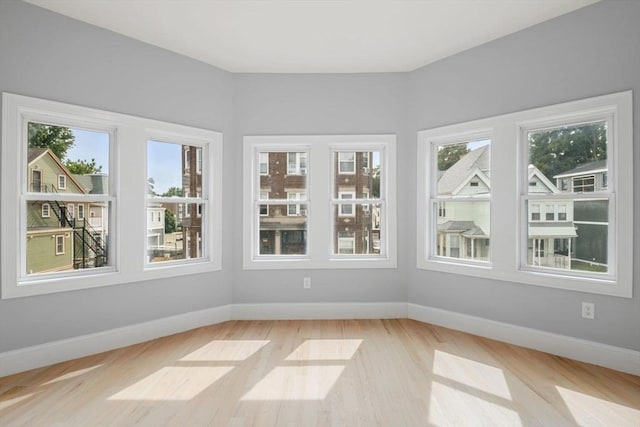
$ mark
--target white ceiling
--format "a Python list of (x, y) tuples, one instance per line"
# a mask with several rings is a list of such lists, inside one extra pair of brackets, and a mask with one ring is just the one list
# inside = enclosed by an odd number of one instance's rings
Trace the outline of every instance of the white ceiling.
[(591, 4), (599, 0), (340, 0), (230, 0), (222, 1), (200, 0), (24, 0), (30, 3), (178, 53), (233, 72), (313, 73), (410, 71), (440, 59)]

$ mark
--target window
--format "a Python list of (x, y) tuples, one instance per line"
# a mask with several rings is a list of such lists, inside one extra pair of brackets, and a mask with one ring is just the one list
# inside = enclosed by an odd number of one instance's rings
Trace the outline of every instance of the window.
[(269, 173), (269, 153), (264, 152), (260, 152), (262, 153), (259, 153), (259, 171), (260, 175), (268, 175)]
[[(220, 268), (219, 244), (212, 236), (220, 236), (219, 203), (213, 203), (213, 194), (219, 197), (221, 135), (217, 133), (125, 115), (4, 93), (2, 103), (3, 107), (0, 205), (3, 228), (0, 251), (4, 254), (0, 262), (2, 298), (12, 298), (206, 272)], [(153, 200), (162, 204), (150, 215), (145, 211), (149, 204), (135, 202), (145, 200), (145, 192), (152, 194), (164, 193), (165, 178), (170, 172), (172, 180), (175, 168), (148, 182), (143, 165), (147, 164), (147, 141), (156, 139), (202, 148), (203, 174), (209, 193), (199, 198), (191, 196), (182, 198), (183, 170), (189, 165), (180, 152), (177, 157), (178, 188), (174, 188), (165, 199)], [(162, 225), (181, 226), (175, 219), (178, 203), (202, 204), (203, 249), (201, 257), (187, 266), (164, 262), (162, 270), (151, 270), (145, 253), (150, 235), (164, 236), (163, 249), (181, 246), (182, 238), (172, 239)], [(85, 163), (84, 173), (76, 173), (78, 163)], [(120, 241), (117, 236), (126, 236), (126, 242)], [(47, 144), (55, 137), (57, 144)]]
[[(341, 204), (339, 210), (339, 216), (355, 216), (355, 204)], [(353, 191), (351, 192), (339, 192), (338, 195), (340, 200), (348, 200), (355, 199), (355, 192)]]
[(433, 140), (430, 145), (428, 159), (431, 172), (429, 179), (432, 183), (427, 198), (423, 201), (429, 208), (428, 230), (429, 240), (428, 247), (429, 257), (433, 259), (455, 259), (463, 263), (487, 263), (490, 258), (490, 244), (491, 152), (491, 137), (489, 133), (481, 131), (475, 131), (464, 137), (447, 137)]
[(355, 153), (351, 152), (339, 152), (338, 155), (338, 170), (339, 174), (355, 174)]
[(287, 175), (306, 175), (307, 171), (307, 152), (291, 152), (287, 154)]
[(55, 254), (56, 256), (65, 254), (65, 239), (64, 235), (56, 235), (55, 238)]
[[(631, 92), (624, 92), (418, 132), (418, 191), (424, 197), (418, 200), (418, 267), (427, 269), (579, 291), (627, 297), (632, 295), (632, 238), (633, 216), (632, 167)], [(494, 225), (500, 229), (500, 239), (491, 243), (491, 254), (485, 263), (472, 263), (456, 256), (473, 256), (478, 240), (471, 246), (464, 241), (476, 233), (468, 231), (472, 222), (489, 236), (491, 231), (478, 223), (489, 211), (482, 214), (473, 211), (483, 204), (493, 207), (486, 227)], [(493, 167), (483, 175), (483, 167), (460, 168), (458, 164), (474, 163), (474, 149), (467, 144), (479, 134), (490, 135)], [(488, 198), (464, 185), (465, 180), (478, 183), (474, 190), (487, 192)], [(442, 218), (440, 203), (447, 202), (446, 221)], [(518, 140), (509, 137), (512, 129), (518, 129)], [(518, 206), (517, 215), (513, 216), (513, 206)], [(494, 182), (496, 191), (488, 191)]]
[[(308, 268), (389, 268), (396, 265), (395, 222), (395, 194), (391, 190), (395, 184), (395, 138), (391, 136), (252, 136), (244, 138), (245, 148), (244, 158), (246, 170), (253, 171), (245, 177), (244, 242), (244, 268), (249, 269)], [(341, 159), (350, 165), (343, 164), (352, 173), (344, 174), (340, 172)], [(266, 158), (270, 168), (269, 176), (263, 174)], [(366, 174), (361, 166), (363, 161), (367, 162), (369, 170)]]
[(547, 204), (545, 208), (545, 220), (548, 221), (554, 221), (555, 219), (555, 210), (554, 205), (550, 204)]
[[(148, 190), (147, 201), (147, 209), (150, 219), (147, 224), (147, 268), (174, 265), (196, 260), (204, 261), (209, 252), (207, 248), (208, 226), (206, 213), (210, 210), (210, 197), (205, 197), (209, 192), (206, 176), (210, 167), (208, 162), (206, 142), (186, 135), (179, 137), (162, 135), (159, 131), (155, 137), (147, 141), (147, 182), (153, 183), (153, 188)], [(181, 164), (187, 164), (192, 158), (196, 158), (196, 168), (181, 169)], [(177, 213), (185, 213), (179, 220)], [(205, 248), (201, 247), (204, 241)]]
[(530, 211), (531, 221), (540, 221), (541, 217), (540, 216), (540, 204), (534, 203), (532, 203), (530, 207)]

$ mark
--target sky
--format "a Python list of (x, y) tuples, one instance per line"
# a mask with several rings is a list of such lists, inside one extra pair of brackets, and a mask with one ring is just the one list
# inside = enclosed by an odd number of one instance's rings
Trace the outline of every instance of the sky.
[[(148, 141), (147, 148), (148, 177), (152, 177), (155, 182), (154, 189), (159, 195), (165, 192), (171, 187), (182, 188), (181, 163), (181, 145), (154, 141)], [(104, 132), (76, 129), (71, 128), (72, 132), (75, 138), (75, 145), (67, 151), (66, 159), (75, 161), (80, 160), (89, 161), (94, 158), (97, 166), (102, 166), (102, 173), (109, 174), (109, 134)]]

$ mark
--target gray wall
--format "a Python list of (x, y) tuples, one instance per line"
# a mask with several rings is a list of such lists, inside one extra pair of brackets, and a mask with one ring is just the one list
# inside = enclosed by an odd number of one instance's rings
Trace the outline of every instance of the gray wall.
[[(32, 96), (221, 131), (230, 134), (232, 126), (232, 75), (209, 66), (21, 2), (0, 0), (0, 91)], [(223, 272), (109, 287), (0, 301), (0, 352), (46, 342), (95, 332), (230, 303), (231, 299), (231, 258), (223, 258)], [(230, 141), (225, 141), (225, 164), (233, 159)], [(223, 237), (224, 246), (232, 245), (231, 230), (226, 226)], [(231, 205), (225, 205), (224, 218), (232, 218)], [(223, 197), (233, 197), (225, 191), (232, 185), (225, 181)]]
[[(633, 349), (640, 350), (640, 306), (639, 265), (635, 265), (634, 299), (628, 299), (591, 295), (419, 270), (415, 268), (416, 170), (416, 130), (633, 88), (636, 111), (640, 92), (640, 25), (640, 2), (602, 2), (405, 74), (303, 75), (232, 74), (20, 2), (0, 0), (0, 90), (212, 129), (224, 132), (224, 198), (223, 272), (183, 277), (177, 287), (174, 280), (162, 280), (0, 301), (0, 352), (206, 308), (233, 303), (298, 302), (412, 302)], [(242, 271), (242, 136), (250, 134), (322, 134), (393, 133), (398, 135), (398, 269), (389, 270)], [(596, 302), (596, 320), (589, 321), (580, 319), (580, 301)], [(640, 253), (640, 226), (636, 220), (635, 241), (636, 259)], [(302, 290), (302, 276), (312, 276), (312, 290)], [(638, 195), (640, 171), (633, 177)], [(635, 197), (636, 219), (640, 210), (640, 199)], [(640, 166), (640, 150), (634, 151), (635, 161)], [(635, 128), (639, 129), (637, 110)]]
[[(399, 165), (406, 164), (407, 146), (414, 143), (406, 134), (406, 74), (292, 75), (239, 74), (235, 75), (234, 110), (235, 143), (241, 148), (243, 135), (357, 134), (373, 134), (380, 133), (397, 135), (397, 152)], [(286, 302), (407, 302), (405, 272), (412, 259), (412, 248), (400, 244), (398, 251), (398, 269), (362, 270), (242, 271), (242, 246), (240, 237), (234, 247), (234, 281), (233, 298), (236, 303)], [(242, 211), (242, 168), (238, 167), (234, 172), (236, 197), (233, 205), (238, 213)], [(406, 176), (403, 168), (399, 166), (398, 188), (406, 188)], [(234, 228), (238, 237), (242, 236), (242, 217), (237, 214)], [(399, 220), (399, 242), (404, 241), (406, 236), (404, 221)], [(302, 279), (305, 275), (312, 278), (312, 289), (302, 289)], [(402, 206), (407, 203), (406, 192), (400, 191), (397, 205)], [(242, 165), (242, 149), (235, 153), (234, 165)], [(398, 209), (399, 217), (404, 215), (404, 210)]]
[[(635, 191), (634, 252), (636, 261), (640, 256), (640, 225), (637, 220), (640, 214), (640, 161), (638, 112), (640, 91), (640, 2), (607, 0), (427, 66), (410, 74), (408, 90), (409, 113), (408, 126), (410, 136), (419, 130), (577, 99), (634, 89), (634, 155), (636, 170), (634, 178)], [(634, 299), (627, 299), (549, 289), (526, 285), (418, 270), (412, 265), (408, 272), (409, 302), (430, 306), (632, 349), (640, 350), (640, 261), (634, 265)], [(596, 302), (596, 320), (585, 320), (580, 317), (581, 301)], [(416, 204), (411, 198), (406, 221), (413, 224), (416, 219)], [(415, 235), (403, 243), (415, 249)], [(412, 177), (416, 176), (416, 164), (407, 164)], [(416, 144), (409, 144), (411, 158), (415, 156)], [(415, 192), (415, 180), (410, 180), (410, 191)]]

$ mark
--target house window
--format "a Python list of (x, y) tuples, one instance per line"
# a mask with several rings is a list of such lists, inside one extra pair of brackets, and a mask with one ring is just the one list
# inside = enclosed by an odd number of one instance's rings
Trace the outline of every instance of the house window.
[(50, 204), (48, 203), (43, 203), (41, 207), (41, 214), (42, 218), (50, 218)]
[[(147, 209), (151, 214), (151, 220), (147, 225), (147, 265), (150, 269), (156, 266), (179, 265), (192, 260), (207, 262), (210, 244), (207, 240), (210, 219), (206, 214), (210, 208), (211, 198), (210, 185), (206, 179), (210, 172), (210, 166), (207, 160), (207, 142), (194, 137), (186, 136), (179, 138), (168, 135), (161, 137), (157, 134), (158, 139), (148, 139), (147, 144), (147, 182), (154, 182), (154, 190), (147, 195)], [(196, 173), (182, 173), (181, 162), (188, 162), (190, 157), (189, 153), (195, 153), (196, 165)], [(173, 213), (177, 204), (177, 212), (184, 214), (178, 223)], [(196, 234), (200, 236), (200, 240), (195, 239)], [(199, 250), (201, 244), (206, 250)], [(182, 152), (184, 160), (179, 156)]]
[(355, 152), (339, 152), (338, 155), (338, 174), (355, 174)]
[(307, 152), (288, 152), (287, 155), (287, 175), (307, 175)]
[(56, 235), (55, 238), (55, 254), (56, 256), (65, 254), (65, 239), (64, 235)]
[(589, 176), (577, 177), (573, 178), (573, 191), (577, 193), (578, 192), (591, 192), (595, 191), (595, 178), (594, 174)]
[[(245, 200), (244, 237), (244, 269), (313, 268), (390, 268), (396, 265), (395, 226), (395, 195), (390, 190), (395, 184), (395, 136), (351, 136), (249, 136), (244, 138), (244, 155), (245, 167), (252, 172), (244, 181)], [(340, 172), (340, 159), (352, 161), (352, 173), (344, 174)], [(294, 174), (300, 159), (304, 159), (305, 174)], [(269, 176), (263, 175), (265, 154), (269, 157)], [(365, 173), (360, 165), (363, 158), (368, 158), (369, 173)]]
[(555, 219), (555, 212), (554, 205), (550, 204), (547, 204), (545, 207), (545, 220), (548, 221), (554, 221)]
[(446, 217), (446, 203), (444, 202), (440, 202), (438, 205), (438, 216), (439, 218), (443, 218)]
[[(302, 204), (287, 204), (287, 216), (297, 216), (306, 215), (306, 205)], [(291, 191), (287, 191), (287, 200), (306, 200), (306, 193), (304, 192)]]
[[(204, 208), (200, 226), (204, 228), (202, 235), (206, 244), (201, 258), (183, 266), (152, 270), (145, 268), (147, 236), (157, 232), (157, 248), (173, 255), (182, 251), (182, 221), (162, 210), (155, 211), (153, 217), (144, 213), (145, 203), (139, 206), (136, 200), (148, 200), (162, 193), (152, 202), (165, 203), (175, 211), (177, 203), (199, 205), (200, 199), (191, 195), (183, 197), (183, 168), (187, 165), (181, 152), (176, 153), (177, 167), (164, 170), (145, 186), (141, 181), (146, 175), (141, 166), (158, 165), (157, 159), (148, 158), (147, 140), (166, 141), (203, 148), (203, 185), (213, 194), (219, 194), (221, 163), (216, 155), (221, 146), (221, 137), (218, 133), (115, 113), (5, 93), (2, 99), (2, 153), (0, 169), (0, 216), (7, 227), (0, 240), (0, 252), (6, 255), (0, 259), (2, 298), (13, 298), (208, 272), (220, 268), (220, 248), (207, 237), (220, 235), (219, 203), (212, 203), (209, 193), (202, 197)], [(157, 228), (152, 232), (145, 227), (145, 218)], [(82, 173), (77, 173), (79, 163), (83, 163)], [(175, 183), (177, 188), (167, 188), (167, 183)], [(211, 159), (218, 159), (214, 168)], [(114, 183), (120, 183), (116, 191)]]
[(363, 152), (362, 155), (362, 163), (363, 173), (369, 173), (370, 169), (370, 153), (368, 152)]
[(268, 175), (269, 173), (269, 153), (265, 152), (260, 152), (259, 155), (259, 171), (260, 175)]
[(347, 254), (355, 254), (355, 233), (352, 231), (339, 231), (337, 234), (337, 242), (338, 254), (344, 255)]
[[(355, 216), (355, 204), (339, 204), (339, 216), (348, 216), (350, 217)], [(337, 197), (341, 200), (350, 200), (355, 199), (355, 192), (339, 192)]]
[[(425, 196), (418, 199), (418, 267), (427, 269), (578, 291), (626, 297), (631, 297), (633, 254), (633, 181), (627, 178), (633, 175), (632, 95), (630, 91), (519, 112), (418, 132), (418, 194)], [(495, 179), (496, 191), (490, 193), (491, 219), (486, 224), (500, 226), (500, 239), (491, 243), (491, 262), (474, 264), (462, 259), (453, 262), (446, 258), (456, 253), (455, 245), (459, 243), (460, 253), (467, 256), (477, 250), (479, 242), (468, 227), (472, 221), (483, 231), (488, 231), (478, 223), (486, 213), (470, 216), (473, 204), (487, 203), (480, 194), (474, 195), (472, 190), (486, 190)], [(479, 133), (491, 136), (492, 170), (482, 176), (483, 167), (456, 167), (475, 162), (474, 149), (463, 144)], [(441, 218), (438, 203), (447, 202), (447, 218)], [(518, 142), (514, 145), (511, 129), (518, 129)], [(478, 187), (465, 186), (466, 179), (477, 181)], [(461, 216), (466, 222), (454, 221)]]

